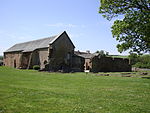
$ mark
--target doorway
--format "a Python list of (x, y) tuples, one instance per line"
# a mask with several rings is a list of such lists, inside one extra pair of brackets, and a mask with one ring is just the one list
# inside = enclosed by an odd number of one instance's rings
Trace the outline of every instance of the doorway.
[(16, 68), (16, 60), (14, 60), (14, 68)]

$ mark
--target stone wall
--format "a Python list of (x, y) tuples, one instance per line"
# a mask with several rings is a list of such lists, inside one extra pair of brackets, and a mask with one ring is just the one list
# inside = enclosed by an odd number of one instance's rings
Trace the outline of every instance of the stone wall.
[[(31, 53), (30, 55), (32, 56), (28, 56), (28, 64), (30, 69), (32, 69), (34, 65), (39, 65), (40, 66), (39, 52), (40, 51), (36, 50), (32, 52)], [(31, 58), (30, 59), (30, 57), (31, 57)]]
[(131, 71), (131, 65), (129, 64), (129, 60), (127, 59), (120, 58), (104, 57), (97, 56), (91, 59), (92, 63), (91, 61), (92, 68), (91, 71), (94, 72), (126, 72)]
[(20, 60), (22, 53), (20, 52), (12, 52), (8, 53), (4, 53), (4, 65), (7, 66), (17, 68), (21, 67), (20, 66)]
[(71, 68), (72, 66), (72, 56), (74, 51), (74, 47), (70, 41), (70, 40), (66, 34), (65, 33), (63, 34), (51, 45), (50, 44), (49, 53), (49, 62), (50, 64), (49, 67), (50, 65), (49, 69), (53, 71), (62, 70), (60, 69), (67, 68)]
[(84, 67), (85, 59), (82, 57), (75, 55), (74, 54), (73, 58), (72, 62), (73, 60), (72, 65), (72, 71), (77, 72), (83, 72), (84, 71)]
[(20, 58), (20, 68), (23, 69), (31, 68), (30, 65), (30, 57), (32, 57), (32, 53), (30, 52), (26, 52), (22, 53), (22, 56)]
[(46, 67), (45, 66), (48, 62), (48, 54), (49, 56), (48, 52), (48, 48), (42, 48), (44, 49), (39, 49), (39, 56), (40, 62), (39, 60), (40, 64), (40, 68), (42, 69)]

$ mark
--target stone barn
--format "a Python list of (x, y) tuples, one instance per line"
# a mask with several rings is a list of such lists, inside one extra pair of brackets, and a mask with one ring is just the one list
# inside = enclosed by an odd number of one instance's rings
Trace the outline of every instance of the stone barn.
[(73, 66), (73, 60), (74, 50), (75, 46), (74, 45), (65, 31), (64, 32), (58, 35), (50, 37), (32, 41), (21, 43), (15, 45), (10, 48), (4, 52), (4, 62), (5, 66), (8, 66), (16, 68), (27, 69), (33, 68), (34, 65), (39, 65), (40, 67), (40, 69), (44, 69), (53, 71), (57, 71), (62, 69), (65, 70), (71, 70), (71, 69)]

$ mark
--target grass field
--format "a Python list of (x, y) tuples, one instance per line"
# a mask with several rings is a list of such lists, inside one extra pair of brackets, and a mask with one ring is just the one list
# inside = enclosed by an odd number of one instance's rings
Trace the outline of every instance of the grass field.
[(128, 55), (111, 55), (111, 57), (116, 58), (128, 58)]
[(103, 76), (96, 76), (95, 74), (75, 73), (69, 74), (55, 73), (39, 72), (31, 70), (19, 70), (6, 67), (0, 67), (0, 113), (150, 113), (150, 79), (146, 79), (133, 77), (125, 77)]

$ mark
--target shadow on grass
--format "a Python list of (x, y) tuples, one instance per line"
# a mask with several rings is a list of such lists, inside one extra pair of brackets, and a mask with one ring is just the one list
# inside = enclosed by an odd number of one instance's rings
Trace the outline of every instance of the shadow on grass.
[(146, 79), (150, 79), (150, 77), (140, 77)]

